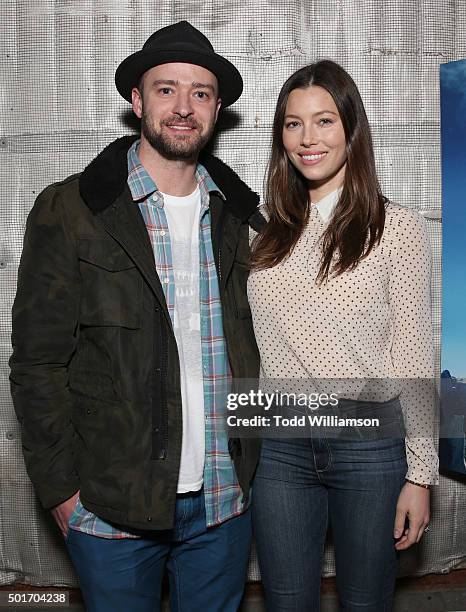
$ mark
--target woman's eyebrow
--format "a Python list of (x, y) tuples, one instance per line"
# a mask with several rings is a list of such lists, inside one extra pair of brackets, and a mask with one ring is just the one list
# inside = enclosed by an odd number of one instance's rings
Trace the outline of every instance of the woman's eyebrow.
[[(323, 111), (319, 111), (313, 114), (313, 116), (316, 116), (324, 114), (331, 114), (335, 116), (338, 116), (338, 113), (335, 112), (330, 110), (321, 110)], [(300, 118), (300, 116), (295, 114), (289, 113), (288, 112), (285, 116), (285, 118)]]

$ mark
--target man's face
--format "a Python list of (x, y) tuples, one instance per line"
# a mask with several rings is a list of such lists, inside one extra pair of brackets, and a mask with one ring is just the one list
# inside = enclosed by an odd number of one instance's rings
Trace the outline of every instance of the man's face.
[(205, 68), (196, 65), (184, 63), (169, 63), (153, 67), (144, 74), (140, 86), (142, 90), (133, 87), (132, 96), (132, 104), (134, 112), (141, 120), (142, 139), (146, 140), (158, 153), (167, 159), (178, 160), (195, 160), (212, 135), (221, 104), (218, 94), (218, 84), (216, 76)]

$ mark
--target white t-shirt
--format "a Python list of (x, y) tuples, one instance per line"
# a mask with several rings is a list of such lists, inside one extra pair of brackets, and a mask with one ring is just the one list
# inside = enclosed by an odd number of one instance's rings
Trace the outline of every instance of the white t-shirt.
[(199, 490), (202, 486), (205, 456), (205, 428), (202, 357), (200, 325), (199, 272), (199, 237), (200, 227), (199, 220), (201, 204), (199, 186), (192, 194), (182, 197), (173, 196), (163, 193), (164, 208), (169, 228), (175, 284), (174, 329), (179, 355), (180, 366), (183, 430), (181, 460), (177, 492), (182, 493)]

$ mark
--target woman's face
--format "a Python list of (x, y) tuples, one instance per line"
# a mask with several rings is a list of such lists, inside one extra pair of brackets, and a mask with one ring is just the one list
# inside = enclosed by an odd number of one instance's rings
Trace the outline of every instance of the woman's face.
[(308, 180), (311, 194), (311, 200), (317, 201), (329, 193), (342, 186), (344, 177), (346, 162), (346, 143), (344, 130), (338, 110), (332, 97), (325, 89), (319, 86), (311, 85), (304, 89), (295, 89), (289, 95), (286, 107), (283, 129), (283, 144), (290, 161), (301, 174)]

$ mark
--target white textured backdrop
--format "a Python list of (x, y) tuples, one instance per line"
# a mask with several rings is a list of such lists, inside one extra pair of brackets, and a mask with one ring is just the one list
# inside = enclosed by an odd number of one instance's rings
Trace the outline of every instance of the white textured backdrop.
[[(74, 573), (48, 514), (39, 508), (23, 466), (18, 428), (9, 393), (7, 360), (10, 354), (10, 317), (25, 221), (36, 195), (48, 184), (80, 170), (109, 141), (134, 129), (128, 104), (117, 94), (112, 77), (120, 60), (139, 48), (154, 30), (185, 18), (209, 37), (215, 49), (232, 60), (245, 78), (244, 95), (222, 119), (213, 150), (229, 164), (260, 193), (266, 164), (273, 111), (280, 85), (297, 68), (321, 58), (333, 58), (350, 72), (360, 89), (373, 131), (379, 173), (385, 194), (401, 204), (420, 210), (428, 218), (434, 258), (433, 307), (437, 349), (440, 341), (441, 209), (439, 96), (439, 64), (466, 57), (466, 2), (462, 0), (291, 0), (284, 2), (277, 0), (2, 0), (0, 7), (0, 183), (2, 191), (0, 238), (0, 277), (3, 289), (0, 300), (0, 585), (20, 580), (34, 584), (77, 585)], [(413, 574), (447, 571), (466, 559), (466, 485), (444, 478), (434, 492), (431, 530), (417, 549), (402, 555), (401, 572)], [(331, 546), (327, 546), (325, 575), (334, 573)], [(254, 554), (250, 565), (250, 579), (259, 579)]]

